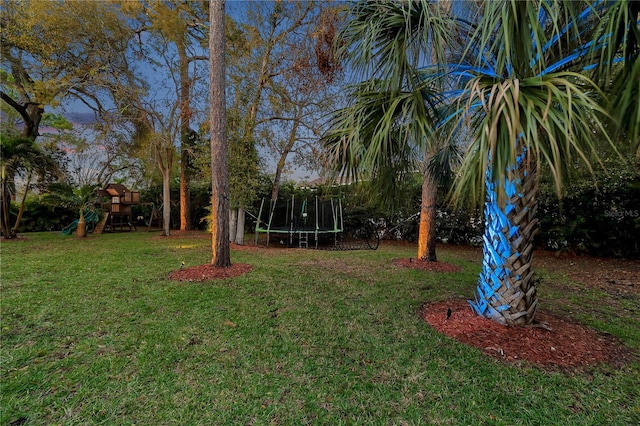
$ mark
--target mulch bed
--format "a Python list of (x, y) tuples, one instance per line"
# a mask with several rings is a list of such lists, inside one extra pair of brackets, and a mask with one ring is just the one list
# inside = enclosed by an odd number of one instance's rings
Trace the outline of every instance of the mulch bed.
[[(545, 311), (537, 311), (535, 320), (545, 326), (515, 327), (505, 327), (491, 320), (477, 316), (472, 310), (466, 300), (447, 300), (423, 305), (419, 316), (439, 332), (461, 342), (478, 348), (491, 357), (510, 363), (520, 363), (524, 361), (548, 369), (572, 369), (606, 364), (616, 367), (629, 364), (636, 356), (612, 336), (601, 334), (589, 328), (565, 318), (559, 317)], [(452, 314), (447, 318), (448, 309)]]

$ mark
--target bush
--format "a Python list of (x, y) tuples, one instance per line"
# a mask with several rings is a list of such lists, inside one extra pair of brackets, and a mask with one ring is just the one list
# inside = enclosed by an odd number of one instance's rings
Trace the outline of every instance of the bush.
[[(55, 231), (60, 231), (80, 216), (77, 210), (60, 207), (52, 207), (42, 203), (37, 197), (29, 197), (25, 205), (25, 209), (18, 230), (19, 233), (32, 232)], [(18, 209), (17, 205), (12, 204), (12, 214), (17, 214)]]
[(630, 163), (623, 163), (619, 161), (606, 164), (607, 171), (597, 171), (595, 176), (583, 174), (576, 177), (565, 187), (565, 194), (560, 201), (550, 183), (544, 180), (541, 184), (538, 215), (540, 219), (540, 231), (537, 238), (537, 246), (552, 250), (563, 250), (607, 257), (640, 258), (640, 166)]

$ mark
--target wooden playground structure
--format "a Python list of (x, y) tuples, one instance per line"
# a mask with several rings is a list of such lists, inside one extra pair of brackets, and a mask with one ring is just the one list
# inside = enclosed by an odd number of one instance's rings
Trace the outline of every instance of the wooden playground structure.
[(150, 216), (146, 224), (148, 232), (154, 223), (159, 227), (162, 227), (162, 220), (161, 216), (155, 207), (154, 203), (144, 202), (140, 202), (140, 195), (139, 191), (130, 191), (125, 185), (121, 184), (110, 183), (103, 189), (98, 191), (98, 195), (109, 199), (107, 203), (102, 203), (101, 207), (104, 213), (104, 217), (96, 228), (96, 233), (122, 231), (128, 231), (137, 230), (136, 223), (139, 219), (133, 217), (133, 206), (151, 206), (151, 211)]

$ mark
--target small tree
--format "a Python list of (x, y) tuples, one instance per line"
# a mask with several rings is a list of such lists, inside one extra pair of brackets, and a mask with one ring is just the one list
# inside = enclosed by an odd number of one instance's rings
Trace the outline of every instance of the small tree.
[[(53, 159), (42, 150), (35, 141), (29, 138), (13, 138), (0, 135), (0, 230), (5, 238), (15, 238), (23, 212), (28, 191), (34, 176), (38, 175), (42, 176), (51, 171), (57, 171), (57, 166)], [(11, 199), (16, 195), (15, 177), (22, 173), (25, 177), (25, 192), (15, 221), (11, 223), (10, 214)]]

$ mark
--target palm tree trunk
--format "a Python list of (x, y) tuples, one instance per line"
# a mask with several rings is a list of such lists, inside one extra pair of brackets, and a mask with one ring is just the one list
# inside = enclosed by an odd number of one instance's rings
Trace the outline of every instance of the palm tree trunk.
[[(429, 163), (434, 154), (430, 149), (426, 149), (424, 163), (425, 168), (422, 187), (419, 229), (418, 242), (418, 259), (425, 261), (437, 261), (436, 248), (437, 240), (436, 223), (437, 183), (429, 170)], [(433, 40), (431, 44), (431, 64), (437, 64), (439, 60), (438, 55), (437, 40)], [(444, 14), (448, 14), (451, 8), (451, 0), (442, 0), (438, 4)]]
[(437, 185), (428, 169), (428, 166), (431, 155), (428, 153), (425, 157), (425, 171), (423, 177), (420, 212), (418, 243), (418, 259), (425, 261), (437, 261), (436, 250), (436, 217)]
[(501, 183), (493, 179), (490, 168), (486, 171), (486, 182), (487, 192), (485, 206), (485, 225), (483, 253), (483, 264), (476, 292), (476, 300), (469, 302), (477, 314), (494, 320), (504, 325), (526, 325), (533, 321), (538, 302), (533, 277), (532, 263), (533, 239), (538, 227), (538, 221), (535, 217), (537, 206), (535, 198), (538, 188), (538, 184), (535, 161), (528, 153), (526, 148), (522, 147), (515, 166), (506, 172), (513, 177)]

